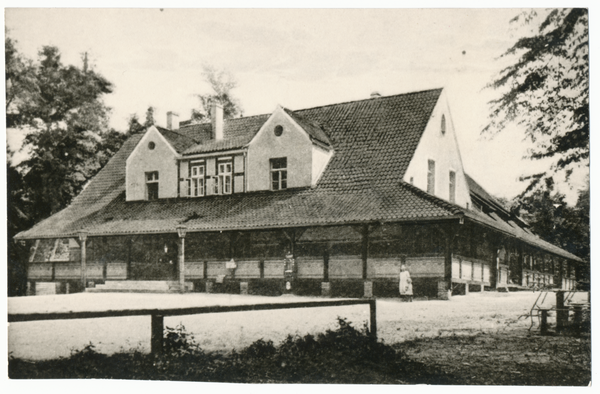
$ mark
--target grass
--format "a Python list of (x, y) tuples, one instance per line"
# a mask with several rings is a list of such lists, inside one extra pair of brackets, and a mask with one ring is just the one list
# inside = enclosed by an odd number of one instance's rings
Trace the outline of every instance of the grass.
[(96, 352), (92, 343), (66, 358), (33, 362), (13, 358), (9, 358), (9, 376), (13, 379), (125, 379), (252, 383), (412, 383), (449, 384), (450, 380), (444, 378), (443, 374), (428, 369), (422, 363), (410, 361), (402, 351), (372, 339), (366, 327), (358, 331), (344, 319), (338, 318), (338, 328), (317, 335), (289, 336), (276, 347), (271, 341), (259, 340), (238, 352), (234, 351), (226, 354), (215, 352), (206, 353), (196, 343), (194, 337), (181, 326), (165, 329), (165, 354), (157, 357), (136, 350), (107, 355)]
[(591, 349), (589, 336), (581, 338), (562, 336), (549, 337), (478, 333), (474, 335), (424, 338), (402, 342), (392, 346), (373, 340), (366, 326), (358, 330), (344, 319), (338, 317), (337, 328), (317, 335), (289, 336), (276, 347), (272, 341), (258, 340), (242, 350), (227, 353), (203, 351), (193, 336), (182, 326), (165, 329), (165, 353), (157, 357), (135, 349), (108, 355), (97, 352), (91, 343), (69, 357), (33, 362), (11, 357), (9, 361), (9, 377), (13, 379), (112, 379), (190, 381), (242, 383), (307, 383), (477, 385), (527, 385), (576, 386), (587, 385), (591, 378)]

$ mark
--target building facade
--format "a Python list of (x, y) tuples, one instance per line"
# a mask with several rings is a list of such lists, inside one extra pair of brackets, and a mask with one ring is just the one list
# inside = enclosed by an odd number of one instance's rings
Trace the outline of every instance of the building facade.
[(201, 124), (179, 123), (175, 114), (168, 113), (167, 129), (156, 126), (131, 137), (69, 207), (16, 236), (17, 241), (29, 244), (28, 275), (31, 292), (112, 291), (139, 289), (162, 291), (196, 291), (265, 294), (291, 293), (342, 296), (397, 296), (400, 265), (405, 264), (411, 273), (415, 295), (446, 299), (452, 295), (488, 289), (552, 286), (571, 290), (575, 285), (575, 266), (581, 259), (536, 237), (522, 220), (510, 213), (465, 172), (444, 90), (438, 89), (293, 111), (279, 106), (271, 114), (224, 120), (221, 106), (213, 104), (211, 123)]

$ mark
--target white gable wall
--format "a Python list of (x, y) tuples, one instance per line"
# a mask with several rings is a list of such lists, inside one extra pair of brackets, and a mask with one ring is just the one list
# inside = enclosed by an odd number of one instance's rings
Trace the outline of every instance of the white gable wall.
[[(312, 178), (313, 152), (313, 145), (307, 133), (296, 124), (282, 108), (278, 107), (256, 135), (248, 146), (247, 165), (247, 191), (271, 190), (270, 169), (270, 159), (287, 157), (287, 188), (310, 186)], [(283, 133), (279, 137), (274, 134), (274, 128), (278, 125), (283, 126)]]
[[(172, 198), (177, 197), (177, 184), (178, 180), (177, 173), (177, 153), (155, 127), (150, 127), (126, 161), (126, 201), (146, 200), (146, 183), (145, 172), (159, 171), (159, 198)], [(150, 142), (154, 142), (155, 148), (151, 150), (148, 146)]]
[(323, 148), (313, 144), (312, 151), (312, 170), (311, 185), (314, 186), (316, 185), (333, 154), (333, 150), (327, 150)]
[[(435, 160), (435, 187), (434, 194), (438, 197), (449, 201), (449, 173), (452, 169), (456, 174), (455, 196), (455, 203), (463, 207), (472, 206), (468, 189), (454, 127), (447, 102), (445, 91), (443, 91), (437, 103), (405, 174), (404, 181), (410, 183), (412, 177), (414, 186), (427, 192), (428, 160)], [(446, 134), (441, 134), (441, 123), (442, 115), (445, 115), (446, 123)]]

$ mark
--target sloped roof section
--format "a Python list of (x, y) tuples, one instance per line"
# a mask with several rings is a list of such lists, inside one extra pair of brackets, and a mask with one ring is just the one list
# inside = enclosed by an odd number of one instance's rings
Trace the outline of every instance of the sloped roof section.
[(435, 198), (425, 199), (411, 187), (401, 184), (387, 191), (394, 194), (393, 203), (369, 190), (359, 191), (341, 196), (321, 192), (308, 188), (293, 189), (277, 192), (268, 191), (199, 198), (126, 202), (124, 190), (102, 209), (78, 216), (75, 220), (36, 226), (35, 237), (51, 237), (64, 236), (75, 236), (81, 228), (86, 228), (91, 235), (155, 233), (174, 232), (178, 225), (185, 224), (189, 231), (211, 231), (317, 225), (330, 225), (371, 221), (423, 220), (455, 217), (459, 210), (449, 209), (448, 205)]
[(191, 137), (172, 130), (167, 129), (157, 126), (155, 126), (157, 129), (165, 138), (178, 153), (181, 153), (193, 145), (197, 144), (197, 141)]
[(184, 154), (192, 154), (223, 150), (226, 149), (237, 149), (242, 147), (248, 143), (270, 116), (270, 114), (261, 115), (241, 118), (228, 119), (224, 119), (224, 138), (221, 142), (213, 139), (212, 124), (206, 123), (189, 125), (179, 128), (178, 132), (195, 140), (197, 143), (187, 148)]
[(311, 138), (320, 142), (326, 145), (330, 145), (330, 142), (326, 134), (320, 125), (313, 121), (304, 118), (295, 113), (287, 108), (283, 108), (284, 111), (301, 127), (308, 133)]
[[(197, 198), (184, 198), (150, 201), (125, 201), (125, 174), (126, 160), (143, 135), (133, 135), (68, 208), (37, 224), (30, 230), (20, 233), (16, 238), (50, 238), (74, 236), (83, 228), (93, 235), (106, 235), (174, 232), (178, 224), (185, 224), (190, 231), (210, 231), (360, 223), (372, 221), (398, 221), (439, 220), (463, 217), (488, 226), (563, 257), (579, 260), (576, 256), (548, 243), (495, 215), (465, 209), (426, 193), (402, 180), (405, 172), (441, 93), (440, 89), (376, 98), (294, 111), (291, 115), (313, 130), (315, 139), (326, 138), (335, 153), (316, 187), (273, 192), (269, 191)], [(271, 115), (265, 115), (226, 120), (224, 126), (225, 140), (213, 141), (210, 123), (184, 126), (175, 132), (164, 129), (159, 129), (172, 144), (186, 153), (233, 149), (247, 144)], [(471, 192), (491, 201), (496, 200), (467, 175)], [(327, 134), (317, 136), (316, 128)]]

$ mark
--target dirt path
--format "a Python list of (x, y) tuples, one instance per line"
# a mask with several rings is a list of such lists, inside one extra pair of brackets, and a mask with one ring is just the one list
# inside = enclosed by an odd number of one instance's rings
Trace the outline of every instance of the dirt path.
[(544, 386), (586, 386), (591, 380), (591, 342), (589, 336), (584, 338), (564, 337), (545, 337), (514, 332), (498, 334), (480, 334), (466, 337), (452, 336), (441, 338), (424, 338), (399, 344), (394, 347), (402, 350), (414, 361), (421, 362), (451, 378), (453, 384), (466, 385), (521, 385)]
[[(519, 317), (528, 313), (539, 293), (474, 293), (467, 296), (455, 297), (450, 301), (428, 301), (404, 303), (394, 299), (379, 299), (377, 303), (378, 337), (389, 344), (422, 338), (448, 337), (458, 334), (472, 335), (479, 332), (491, 334), (526, 334), (531, 322)], [(241, 312), (165, 318), (165, 324), (171, 326), (181, 323), (196, 336), (196, 340), (206, 350), (226, 351), (242, 348), (261, 338), (279, 342), (289, 335), (323, 332), (335, 327), (337, 316), (344, 317), (360, 328), (369, 318), (368, 306), (360, 306), (252, 312)], [(8, 352), (15, 357), (27, 359), (47, 359), (69, 355), (72, 349), (80, 349), (92, 341), (98, 351), (109, 354), (134, 347), (149, 352), (150, 317), (124, 317), (114, 318), (14, 323), (8, 327)], [(305, 297), (267, 297), (203, 294), (168, 295), (160, 294), (88, 294), (10, 298), (8, 304), (8, 312), (74, 311), (131, 308), (155, 308), (181, 306), (221, 305), (264, 302), (293, 302), (314, 299)], [(550, 295), (546, 300), (546, 306), (554, 301)]]

